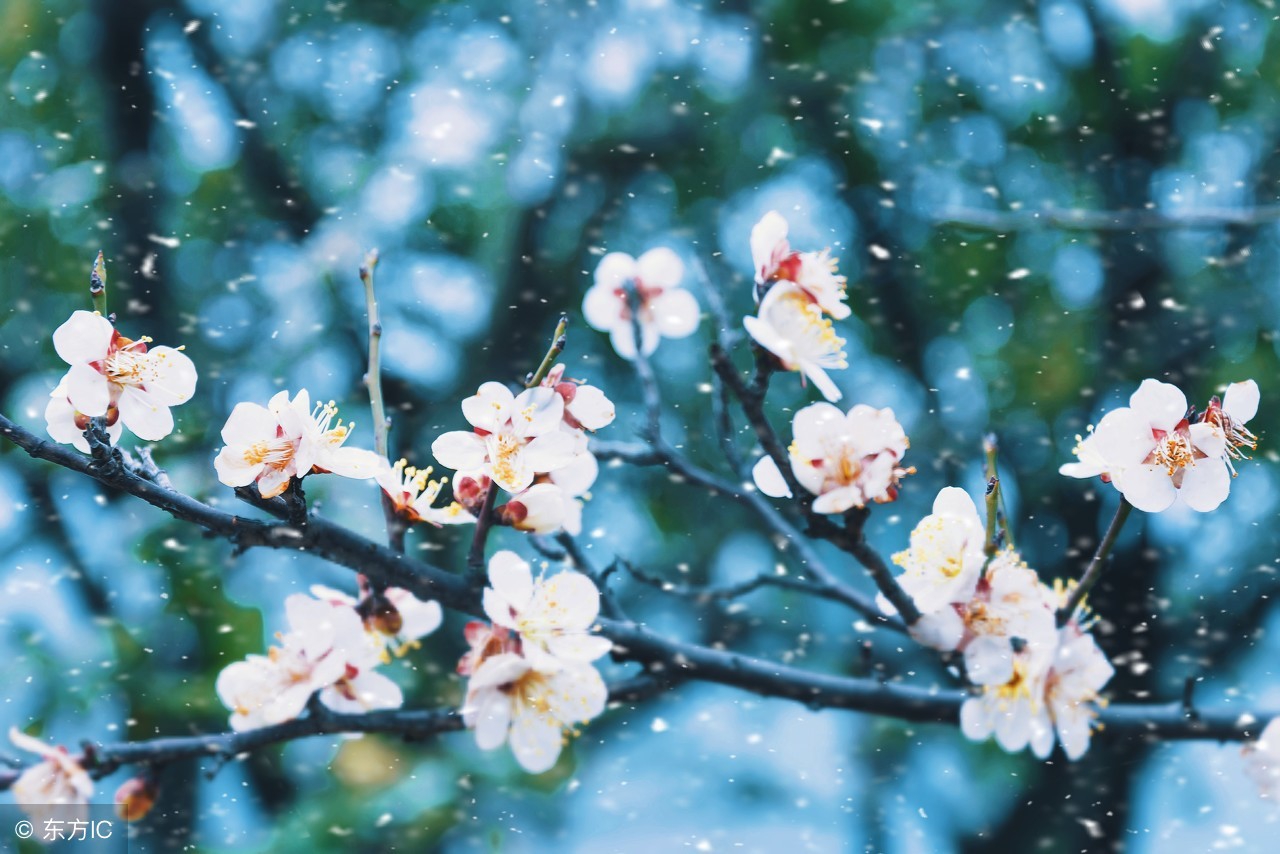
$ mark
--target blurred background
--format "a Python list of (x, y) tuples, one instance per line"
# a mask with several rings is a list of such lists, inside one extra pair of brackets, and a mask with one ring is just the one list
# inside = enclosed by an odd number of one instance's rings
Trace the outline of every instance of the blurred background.
[[(432, 437), (465, 426), (457, 403), (485, 379), (517, 380), (540, 360), (559, 311), (573, 314), (568, 372), (604, 388), (620, 407), (604, 438), (634, 439), (640, 396), (630, 369), (580, 317), (580, 303), (600, 254), (670, 245), (709, 274), (685, 281), (706, 308), (709, 282), (722, 289), (736, 317), (752, 310), (748, 230), (770, 208), (788, 217), (797, 249), (832, 247), (851, 283), (845, 401), (892, 407), (912, 437), (910, 478), (898, 503), (875, 510), (868, 532), (885, 554), (899, 549), (941, 485), (981, 490), (981, 434), (995, 431), (1019, 548), (1045, 577), (1078, 575), (1115, 506), (1115, 490), (1057, 476), (1077, 435), (1150, 376), (1179, 384), (1200, 407), (1228, 382), (1254, 377), (1262, 385), (1261, 447), (1219, 512), (1133, 516), (1096, 601), (1100, 642), (1117, 666), (1113, 702), (1175, 700), (1192, 677), (1198, 703), (1244, 709), (1280, 705), (1274, 423), (1279, 293), (1280, 40), (1271, 3), (1248, 0), (934, 0), (402, 2), (360, 3), (258, 0), (5, 0), (0, 22), (0, 409), (35, 431), (61, 370), (49, 334), (87, 299), (89, 264), (104, 249), (121, 331), (185, 346), (201, 370), (198, 391), (155, 456), (181, 490), (237, 508), (210, 465), (232, 405), (304, 386), (358, 423), (354, 444), (372, 446), (363, 386), (365, 319), (357, 265), (376, 246), (394, 455), (427, 465)], [(466, 734), (418, 745), (380, 738), (314, 740), (260, 753), (205, 777), (200, 762), (168, 768), (144, 850), (257, 851), (816, 850), (920, 851), (1269, 848), (1278, 814), (1255, 796), (1234, 744), (1157, 745), (1100, 735), (1081, 762), (1007, 755), (944, 726), (914, 726), (690, 684), (637, 710), (616, 709), (590, 726), (549, 774), (531, 778), (503, 751), (480, 753)], [(0, 447), (0, 720), (69, 744), (221, 730), (227, 719), (212, 686), (221, 667), (271, 643), (286, 595), (319, 581), (352, 590), (352, 574), (302, 556), (258, 551), (239, 556), (158, 512)], [(748, 579), (781, 559), (750, 516), (648, 470), (605, 468), (586, 510), (583, 541), (602, 565), (616, 553), (658, 576), (697, 584)], [(934, 656), (855, 622), (845, 608), (767, 589), (717, 612), (623, 582), (626, 606), (660, 630), (826, 671), (954, 685)], [(724, 467), (709, 431), (711, 318), (696, 335), (659, 348), (668, 438), (707, 465)], [(458, 616), (393, 672), (416, 707), (460, 702)], [(307, 491), (324, 515), (381, 537), (375, 487), (314, 479)], [(444, 566), (459, 566), (470, 528), (416, 531), (409, 546)], [(770, 394), (778, 426), (814, 395), (786, 374)], [(838, 571), (870, 591), (862, 571), (830, 552)], [(527, 543), (505, 530), (493, 540), (534, 557)]]

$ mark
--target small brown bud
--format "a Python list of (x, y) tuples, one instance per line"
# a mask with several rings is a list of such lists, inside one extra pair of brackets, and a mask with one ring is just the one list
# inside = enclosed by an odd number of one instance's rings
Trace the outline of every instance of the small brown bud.
[(144, 818), (153, 807), (158, 796), (158, 790), (154, 781), (149, 776), (141, 775), (126, 780), (115, 792), (115, 813), (123, 820), (133, 822)]

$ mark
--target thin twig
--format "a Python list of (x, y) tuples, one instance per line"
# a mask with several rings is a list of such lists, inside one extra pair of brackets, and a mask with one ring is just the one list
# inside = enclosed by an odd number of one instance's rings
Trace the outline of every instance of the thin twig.
[(1086, 571), (1078, 583), (1071, 592), (1067, 600), (1057, 613), (1057, 624), (1061, 627), (1069, 623), (1076, 611), (1103, 573), (1107, 560), (1119, 534), (1133, 507), (1122, 495), (1115, 514)]
[(933, 213), (931, 217), (935, 223), (999, 232), (1047, 229), (1105, 232), (1123, 232), (1219, 228), (1227, 226), (1255, 226), (1280, 221), (1280, 205), (1236, 208), (1204, 208), (1167, 213), (1152, 209), (1144, 210), (1095, 211), (1080, 209), (1056, 209), (994, 210), (966, 207), (952, 207)]
[[(387, 416), (381, 378), (380, 345), (383, 333), (375, 287), (375, 271), (380, 259), (377, 249), (370, 249), (359, 269), (359, 277), (364, 287), (368, 324), (368, 365), (364, 380), (369, 395), (373, 425), (375, 451), (385, 459), (389, 458), (389, 420)], [(404, 553), (408, 524), (401, 515), (390, 495), (383, 490), (380, 495), (389, 546), (395, 551)]]

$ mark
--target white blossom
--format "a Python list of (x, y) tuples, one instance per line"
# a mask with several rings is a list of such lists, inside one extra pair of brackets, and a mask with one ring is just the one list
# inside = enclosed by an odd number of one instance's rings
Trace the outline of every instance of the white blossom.
[(639, 301), (638, 323), (641, 333), (640, 351), (645, 355), (652, 354), (663, 337), (675, 339), (686, 337), (696, 331), (701, 310), (692, 294), (681, 286), (684, 270), (679, 256), (669, 248), (661, 247), (644, 252), (638, 259), (619, 251), (604, 256), (595, 270), (594, 283), (584, 298), (583, 312), (589, 325), (598, 330), (609, 333), (614, 350), (624, 359), (635, 359), (636, 353), (631, 306), (628, 301), (627, 285), (633, 286)]
[[(70, 367), (60, 384), (76, 419), (104, 417), (111, 426), (118, 419), (138, 437), (148, 441), (158, 441), (173, 432), (174, 422), (170, 408), (188, 401), (194, 393), (198, 376), (194, 364), (180, 349), (162, 346), (148, 348), (151, 339), (144, 337), (134, 340), (123, 337), (107, 319), (94, 312), (77, 311), (52, 334), (55, 351)], [(58, 441), (67, 441), (65, 428), (55, 428), (51, 420), (51, 436)], [(55, 412), (61, 424), (65, 426), (65, 412)]]
[(744, 326), (753, 339), (777, 358), (785, 370), (799, 372), (814, 384), (828, 401), (839, 401), (843, 395), (825, 372), (848, 367), (843, 347), (845, 342), (834, 331), (831, 320), (825, 315), (820, 305), (794, 283), (782, 282), (772, 287), (761, 302), (757, 315), (744, 317)]
[(87, 816), (87, 805), (94, 792), (93, 781), (85, 769), (61, 746), (49, 746), (13, 727), (8, 735), (15, 746), (40, 757), (40, 761), (24, 769), (10, 788), (15, 801), (31, 818), (38, 830), (50, 819), (68, 818), (55, 807), (69, 807), (82, 819)]
[(1245, 425), (1256, 415), (1260, 400), (1260, 393), (1256, 381), (1250, 380), (1229, 384), (1221, 401), (1214, 396), (1200, 419), (1214, 428), (1216, 434), (1222, 438), (1226, 455), (1225, 461), (1233, 476), (1235, 475), (1234, 461), (1249, 459), (1242, 449), (1256, 450), (1257, 438)]
[[(45, 412), (47, 432), (57, 442), (72, 445), (83, 453), (90, 453), (91, 449), (84, 433), (89, 424), (90, 417), (76, 410), (67, 397), (65, 377), (51, 393)], [(118, 417), (112, 418), (110, 409), (107, 416), (106, 433), (112, 444), (117, 444), (123, 432), (124, 424)]]
[(798, 252), (792, 250), (787, 239), (788, 225), (785, 219), (775, 211), (769, 211), (753, 228), (750, 240), (757, 285), (764, 286), (779, 281), (790, 281), (802, 290), (824, 311), (836, 319), (845, 319), (852, 312), (845, 303), (847, 283), (845, 277), (837, 274), (836, 260), (825, 250), (821, 252)]
[(501, 383), (487, 381), (474, 396), (462, 401), (463, 414), (475, 430), (446, 432), (432, 443), (432, 453), (441, 464), (456, 471), (483, 473), (508, 492), (518, 493), (531, 486), (536, 475), (551, 472), (569, 463), (577, 450), (574, 436), (560, 428), (564, 413), (564, 399), (553, 389), (541, 387), (526, 390), (516, 397)]
[(378, 469), (375, 479), (399, 514), (411, 522), (425, 522), (437, 526), (473, 523), (476, 517), (469, 512), (456, 500), (440, 507), (433, 506), (448, 478), (430, 480), (432, 468), (420, 469), (409, 466), (405, 458), (392, 465), (386, 462)]
[[(853, 507), (863, 507), (872, 502), (894, 501), (900, 478), (911, 471), (898, 465), (909, 444), (906, 435), (890, 409), (875, 409), (861, 403), (845, 413), (829, 403), (816, 403), (798, 410), (793, 421), (794, 440), (789, 449), (791, 470), (800, 485), (817, 497), (812, 508), (819, 513), (841, 513)], [(764, 493), (773, 497), (790, 497), (790, 489), (771, 456), (759, 459), (753, 470), (755, 485)]]
[(552, 768), (559, 756), (567, 731), (577, 723), (586, 723), (603, 712), (607, 699), (607, 687), (595, 667), (588, 663), (565, 664), (552, 673), (536, 669), (529, 660), (516, 653), (505, 652), (486, 658), (475, 669), (470, 678), (462, 712), (464, 723), (475, 731), (477, 745), (484, 750), (496, 749), (508, 741), (519, 764), (529, 773), (541, 773)]
[(495, 553), (488, 563), (489, 586), (485, 589), (483, 600), (485, 613), (494, 624), (514, 631), (519, 635), (523, 655), (532, 667), (551, 673), (563, 666), (593, 661), (609, 652), (612, 647), (611, 641), (591, 631), (599, 612), (599, 593), (592, 579), (578, 572), (564, 571), (550, 577), (534, 579), (529, 564), (513, 552), (504, 550)]
[(284, 492), (293, 477), (303, 477), (312, 473), (330, 473), (358, 479), (374, 478), (386, 465), (385, 459), (368, 450), (343, 447), (354, 426), (336, 419), (338, 409), (332, 401), (312, 407), (307, 390), (303, 389), (291, 400), (287, 391), (278, 392), (265, 407), (247, 401), (236, 405), (220, 433), (225, 445), (215, 459), (215, 468), (222, 483), (234, 488), (256, 483), (263, 498), (271, 498)]
[(280, 636), (280, 645), (271, 648), (266, 656), (252, 655), (223, 669), (217, 680), (216, 689), (223, 704), (232, 711), (230, 722), (233, 729), (239, 731), (280, 723), (300, 716), (311, 696), (319, 691), (321, 701), (338, 712), (398, 707), (403, 699), (399, 688), (390, 679), (373, 671), (382, 660), (385, 647), (369, 634), (355, 609), (347, 605), (316, 599), (304, 594), (294, 594), (285, 601), (290, 631)]

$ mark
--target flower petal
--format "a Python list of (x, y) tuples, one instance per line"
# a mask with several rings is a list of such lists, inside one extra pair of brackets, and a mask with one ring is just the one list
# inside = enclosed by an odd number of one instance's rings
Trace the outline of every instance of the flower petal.
[(536, 437), (526, 445), (521, 454), (532, 471), (539, 473), (549, 473), (568, 465), (577, 457), (576, 442), (573, 436), (563, 431), (558, 430)]
[(72, 366), (64, 377), (61, 384), (65, 387), (67, 398), (75, 409), (86, 416), (95, 417), (105, 415), (111, 402), (111, 385), (105, 376), (86, 363), (77, 363)]
[(545, 772), (554, 766), (560, 754), (562, 742), (562, 734), (560, 724), (547, 713), (525, 705), (515, 707), (509, 734), (509, 739), (512, 751), (519, 764), (530, 773), (537, 774)]
[(753, 481), (758, 489), (766, 495), (777, 498), (782, 497), (791, 498), (792, 494), (780, 470), (774, 460), (767, 455), (759, 459), (753, 467), (752, 472)]
[(582, 311), (588, 325), (597, 330), (607, 332), (615, 329), (624, 323), (629, 324), (629, 320), (624, 319), (626, 303), (613, 287), (597, 284), (588, 290), (583, 300)]
[(595, 287), (605, 289), (610, 292), (623, 288), (627, 282), (638, 275), (638, 268), (636, 259), (626, 253), (618, 252), (613, 252), (605, 255), (598, 264), (594, 273)]
[(197, 382), (197, 372), (194, 364), (188, 356), (180, 350), (165, 346), (159, 346), (148, 350), (147, 355), (148, 375), (145, 381), (145, 388), (155, 401), (167, 406), (179, 405), (192, 399)]
[(1209, 512), (1215, 510), (1229, 495), (1231, 479), (1226, 466), (1220, 459), (1212, 458), (1200, 460), (1186, 468), (1178, 495), (1187, 506), (1199, 512)]
[(525, 438), (540, 436), (558, 429), (563, 419), (564, 407), (564, 398), (553, 389), (545, 387), (536, 387), (524, 391), (515, 398), (511, 410), (510, 419), (516, 435)]
[(151, 394), (136, 387), (125, 387), (121, 393), (119, 404), (120, 418), (127, 428), (140, 438), (149, 441), (158, 441), (169, 435), (174, 429), (174, 419), (168, 406), (158, 402)]
[(752, 228), (750, 240), (756, 283), (762, 283), (770, 277), (780, 261), (791, 252), (787, 241), (788, 225), (785, 219), (776, 211), (770, 210)]
[(657, 247), (642, 254), (636, 261), (636, 275), (647, 288), (673, 289), (678, 287), (684, 274), (684, 266), (678, 254), (668, 247)]
[(114, 328), (106, 318), (94, 312), (79, 310), (53, 332), (53, 344), (58, 355), (69, 364), (73, 365), (101, 360), (107, 356), (114, 333)]
[(1165, 468), (1151, 465), (1139, 465), (1128, 469), (1113, 481), (1128, 501), (1137, 509), (1150, 513), (1161, 512), (1171, 506), (1177, 496), (1177, 491)]
[(686, 337), (694, 332), (699, 325), (701, 310), (696, 298), (686, 289), (678, 288), (667, 291), (652, 301), (650, 306), (658, 332), (665, 337), (675, 339)]
[(496, 432), (511, 418), (515, 399), (510, 390), (502, 383), (490, 381), (481, 385), (477, 393), (463, 400), (461, 406), (464, 416), (471, 425), (488, 432)]
[(576, 388), (573, 399), (565, 408), (582, 427), (591, 432), (612, 424), (617, 414), (614, 404), (599, 388), (589, 385), (581, 385)]
[(1236, 422), (1242, 424), (1248, 422), (1256, 415), (1260, 399), (1259, 389), (1257, 383), (1251, 379), (1246, 381), (1233, 383), (1228, 386), (1225, 393), (1222, 406), (1224, 411)]
[(1186, 416), (1188, 406), (1184, 393), (1175, 386), (1153, 379), (1145, 379), (1130, 398), (1130, 407), (1145, 419), (1153, 428), (1169, 431)]
[(485, 440), (473, 432), (461, 431), (452, 431), (443, 434), (435, 439), (431, 446), (432, 455), (444, 467), (455, 471), (480, 469), (486, 461), (487, 451)]
[(488, 577), (490, 585), (508, 603), (518, 611), (522, 612), (529, 608), (534, 592), (534, 584), (530, 565), (511, 550), (500, 550), (492, 555), (488, 564)]

